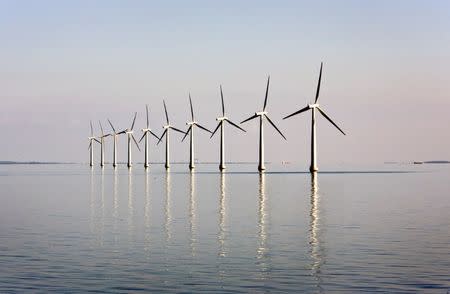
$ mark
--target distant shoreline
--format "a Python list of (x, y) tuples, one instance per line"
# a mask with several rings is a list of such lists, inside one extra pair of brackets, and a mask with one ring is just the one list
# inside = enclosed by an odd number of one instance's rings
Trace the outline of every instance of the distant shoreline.
[[(81, 162), (55, 162), (33, 161), (0, 161), (0, 165), (49, 165), (70, 164), (83, 164), (87, 165), (89, 163)], [(225, 162), (228, 164), (256, 164), (256, 162)], [(219, 164), (219, 162), (195, 162), (198, 164)], [(171, 162), (171, 164), (188, 164), (188, 162)], [(164, 164), (164, 162), (149, 162), (149, 164)], [(119, 165), (127, 164), (127, 162), (118, 162)], [(135, 164), (143, 164), (143, 162), (135, 162)], [(105, 165), (108, 165), (112, 163), (106, 162), (105, 161)], [(271, 162), (266, 162), (266, 164), (271, 164)]]
[(0, 165), (45, 165), (68, 164), (76, 164), (78, 163), (70, 162), (49, 162), (31, 161), (26, 161), (22, 162), (18, 161), (0, 161)]
[(392, 161), (384, 162), (384, 164), (450, 164), (450, 161), (444, 160), (434, 160), (430, 161), (418, 161), (400, 162), (396, 162)]
[[(79, 164), (86, 165), (89, 163), (81, 162), (62, 162), (30, 161), (0, 161), (0, 165), (51, 165), (74, 164)], [(389, 161), (383, 163), (385, 164), (419, 164), (417, 163), (424, 164), (450, 164), (450, 161), (444, 160), (434, 160), (430, 161), (421, 161), (399, 162)], [(236, 165), (245, 164), (257, 164), (257, 162), (226, 162), (226, 164)], [(219, 164), (219, 162), (212, 162), (209, 161), (205, 162), (195, 162), (198, 164)], [(188, 164), (188, 162), (173, 162), (170, 164)], [(151, 164), (164, 164), (164, 162), (148, 162)], [(119, 162), (120, 165), (127, 164), (126, 162)], [(143, 164), (143, 162), (135, 162), (135, 164)], [(112, 164), (105, 161), (105, 165)], [(271, 162), (266, 162), (266, 164), (274, 164)]]

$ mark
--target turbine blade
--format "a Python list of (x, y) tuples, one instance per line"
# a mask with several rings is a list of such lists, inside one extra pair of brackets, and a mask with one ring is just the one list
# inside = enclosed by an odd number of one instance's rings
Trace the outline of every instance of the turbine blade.
[(88, 149), (89, 151), (92, 147), (92, 140), (90, 140), (90, 145), (89, 143)]
[(192, 126), (193, 125), (191, 125), (186, 132), (184, 137), (182, 138), (181, 142), (183, 142), (191, 130)]
[(221, 102), (222, 100), (222, 113), (224, 117), (225, 115), (225, 110), (224, 101), (222, 87), (220, 84)]
[(135, 112), (135, 113), (131, 127), (131, 129), (129, 130), (133, 130), (135, 122), (137, 116), (137, 112)]
[(319, 94), (321, 82), (322, 71), (323, 63), (322, 61), (321, 64), (319, 76), (317, 88), (316, 93), (315, 100), (315, 102), (316, 104), (319, 96)]
[(259, 116), (255, 114), (254, 115), (245, 120), (239, 123), (241, 124), (245, 122), (249, 121)]
[(91, 137), (92, 135), (93, 137), (93, 130), (92, 121), (90, 121)]
[(268, 77), (266, 89), (264, 104), (263, 111), (265, 111), (267, 104), (268, 94), (270, 79), (270, 74)]
[(149, 115), (148, 106), (146, 103), (146, 112), (147, 126), (147, 130), (149, 127)]
[(167, 125), (169, 125), (169, 119), (167, 111), (167, 109), (164, 99), (163, 101), (164, 108), (165, 112), (166, 120)]
[(112, 124), (110, 120), (108, 118), (108, 121), (114, 133), (116, 133), (116, 131)]
[(243, 131), (244, 132), (245, 132), (247, 131), (242, 128), (238, 126), (238, 125), (227, 119), (225, 120), (233, 126)]
[(160, 139), (156, 134), (151, 131), (149, 131), (150, 133), (151, 134), (156, 138), (159, 140)]
[[(143, 140), (147, 133), (148, 132), (144, 132), (144, 133), (141, 138), (140, 137), (139, 143)], [(159, 139), (159, 138), (158, 137), (158, 139)]]
[(190, 103), (191, 115), (192, 121), (194, 121), (194, 115), (192, 101), (190, 93), (189, 94), (189, 99)]
[(174, 127), (170, 126), (170, 129), (172, 129), (178, 132), (185, 134), (185, 132), (181, 130)]
[(307, 105), (307, 106), (291, 114), (286, 116), (286, 117), (283, 118), (283, 120), (295, 115), (299, 114), (306, 111), (310, 109), (309, 105)]
[(327, 116), (323, 110), (318, 107), (317, 106), (318, 111), (331, 123), (343, 134), (346, 135), (337, 125), (337, 124), (332, 121), (330, 117)]
[(133, 134), (131, 134), (131, 136), (139, 151), (141, 151), (138, 143), (135, 138)]
[(199, 124), (196, 123), (195, 125), (200, 128), (204, 130), (205, 131), (210, 132), (208, 133), (212, 133), (210, 130), (204, 127)]
[(105, 138), (112, 135), (110, 134), (105, 134), (107, 135), (103, 135), (102, 138)]
[(164, 131), (160, 138), (159, 137), (159, 142), (158, 140), (157, 145), (161, 142), (163, 138), (166, 134), (167, 133), (167, 129), (165, 130)]
[(212, 138), (220, 126), (221, 126), (222, 122), (219, 122), (218, 124), (212, 133), (210, 137), (211, 138)]
[(94, 140), (98, 143), (101, 144), (101, 142), (95, 138), (92, 140)]
[(102, 136), (104, 136), (104, 130), (103, 130), (101, 122), (99, 120), (99, 124), (101, 131)]
[(124, 130), (118, 133), (116, 134), (118, 135), (126, 133), (127, 130)]
[(273, 126), (284, 139), (287, 140), (286, 138), (282, 133), (270, 119), (266, 114), (265, 116), (270, 124)]

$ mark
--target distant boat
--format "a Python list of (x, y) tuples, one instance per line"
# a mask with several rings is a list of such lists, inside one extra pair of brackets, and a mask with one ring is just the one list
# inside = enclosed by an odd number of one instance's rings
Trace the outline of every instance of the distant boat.
[(421, 161), (414, 161), (413, 164), (422, 164), (425, 162)]

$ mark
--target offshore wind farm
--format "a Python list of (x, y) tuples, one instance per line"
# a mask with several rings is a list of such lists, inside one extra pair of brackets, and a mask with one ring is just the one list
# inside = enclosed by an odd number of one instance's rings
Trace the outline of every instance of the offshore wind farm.
[(407, 1), (347, 2), (325, 1), (181, 1), (5, 1), (0, 1), (0, 124), (3, 140), (0, 149), (0, 293), (442, 293), (450, 291), (450, 141), (449, 137), (450, 81), (450, 3)]
[[(148, 133), (158, 139), (157, 144), (166, 136), (166, 153), (165, 167), (169, 169), (169, 136), (168, 131), (172, 129), (183, 134), (182, 143), (189, 134), (189, 170), (195, 169), (194, 140), (194, 130), (196, 127), (211, 134), (211, 139), (220, 127), (220, 138), (219, 171), (225, 170), (225, 147), (224, 124), (225, 122), (238, 129), (244, 132), (247, 132), (237, 124), (233, 122), (225, 116), (225, 107), (222, 87), (220, 84), (220, 92), (222, 111), (222, 116), (217, 118), (218, 123), (213, 132), (198, 123), (195, 119), (191, 95), (189, 92), (189, 101), (191, 120), (186, 123), (187, 127), (186, 132), (170, 126), (165, 101), (163, 100), (164, 109), (167, 125), (163, 126), (164, 131), (160, 137), (149, 129), (149, 120), (148, 105), (146, 105), (146, 128), (142, 130), (143, 134), (139, 142), (145, 139), (144, 168), (149, 168), (148, 145)], [(131, 128), (117, 133), (112, 124), (108, 119), (112, 133), (105, 135), (99, 121), (102, 135), (98, 137), (101, 141), (97, 140), (93, 135), (92, 120), (90, 123), (91, 136), (89, 138), (89, 165), (93, 167), (94, 148), (92, 143), (95, 141), (101, 144), (100, 157), (100, 166), (103, 167), (104, 141), (103, 139), (108, 136), (113, 136), (113, 167), (116, 167), (116, 156), (117, 141), (116, 137), (121, 134), (127, 134), (128, 138), (128, 148), (127, 167), (132, 168), (131, 155), (131, 141), (133, 141), (140, 152), (139, 144), (133, 135), (133, 130), (137, 115), (137, 111), (133, 118)], [(316, 109), (342, 133), (345, 134), (325, 113), (319, 106), (317, 102), (319, 95), (322, 74), (323, 62), (321, 62), (319, 77), (314, 104), (308, 104), (306, 107), (283, 118), (284, 119), (312, 109), (311, 138), (311, 161), (310, 172), (317, 172), (316, 153), (316, 136), (315, 111)], [(286, 141), (286, 138), (280, 130), (270, 118), (266, 110), (269, 91), (270, 75), (267, 80), (263, 109), (252, 116), (242, 121), (241, 124), (259, 117), (259, 136), (258, 171), (262, 172), (265, 170), (264, 149), (264, 123), (265, 119)]]

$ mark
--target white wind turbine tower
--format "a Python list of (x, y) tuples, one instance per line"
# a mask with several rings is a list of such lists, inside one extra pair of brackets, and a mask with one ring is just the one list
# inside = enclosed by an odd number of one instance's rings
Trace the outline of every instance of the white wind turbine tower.
[(100, 141), (101, 150), (100, 155), (100, 166), (103, 167), (104, 165), (104, 138), (105, 138), (111, 135), (112, 134), (107, 134), (105, 135), (103, 130), (101, 122), (99, 120), (99, 124), (101, 131), (101, 136), (99, 137)]
[(112, 135), (114, 139), (113, 152), (113, 167), (115, 168), (117, 165), (117, 140), (119, 135), (122, 134), (126, 133), (126, 130), (124, 130), (120, 132), (116, 132), (116, 131), (110, 120), (108, 118), (108, 121), (113, 131), (113, 134), (110, 135)]
[(89, 142), (89, 146), (88, 148), (90, 152), (90, 158), (89, 165), (92, 167), (94, 163), (93, 164), (94, 150), (93, 145), (93, 141), (100, 143), (96, 138), (94, 135), (93, 130), (92, 121), (90, 121), (91, 136), (89, 138), (88, 136)]
[(178, 132), (185, 134), (185, 132), (170, 125), (167, 109), (164, 99), (163, 102), (165, 112), (166, 120), (166, 125), (163, 126), (164, 131), (159, 140), (157, 144), (159, 144), (165, 135), (166, 140), (165, 141), (165, 167), (167, 170), (170, 166), (170, 157), (169, 140), (170, 136), (169, 134), (171, 129)]
[(159, 137), (155, 134), (152, 131), (149, 127), (149, 118), (148, 105), (146, 105), (146, 128), (142, 129), (143, 135), (139, 141), (140, 143), (145, 137), (145, 154), (144, 167), (147, 168), (148, 168), (149, 165), (148, 160), (149, 156), (148, 155), (148, 135), (149, 133), (159, 140)]
[(243, 123), (259, 117), (260, 121), (259, 145), (259, 161), (258, 170), (261, 171), (265, 170), (264, 159), (264, 132), (263, 125), (264, 119), (268, 119), (267, 120), (278, 132), (286, 141), (285, 137), (268, 116), (268, 112), (266, 110), (268, 94), (269, 85), (270, 81), (270, 77), (269, 75), (267, 82), (265, 97), (263, 109), (261, 112), (257, 112), (252, 116), (245, 120), (241, 122), (241, 124)]
[(221, 136), (220, 143), (220, 160), (219, 169), (223, 171), (226, 167), (225, 166), (225, 158), (224, 152), (225, 154), (224, 148), (225, 150), (224, 126), (225, 128), (224, 122), (228, 122), (228, 123), (244, 132), (246, 132), (246, 131), (230, 120), (225, 115), (225, 108), (222, 87), (220, 84), (220, 90), (222, 106), (222, 117), (219, 117), (215, 119), (219, 122), (216, 128), (213, 132), (211, 136), (211, 138), (213, 137), (216, 132), (219, 128), (220, 127)]
[(310, 172), (314, 172), (318, 171), (317, 163), (316, 158), (316, 132), (315, 111), (316, 109), (332, 124), (343, 134), (345, 134), (331, 119), (319, 106), (317, 102), (319, 97), (319, 93), (321, 84), (321, 80), (323, 63), (321, 63), (320, 71), (319, 76), (315, 99), (313, 104), (309, 104), (305, 107), (283, 118), (285, 119), (309, 110), (312, 110), (311, 125), (311, 159)]
[(212, 132), (199, 124), (195, 121), (191, 97), (189, 93), (190, 108), (191, 110), (191, 121), (186, 123), (189, 127), (182, 140), (183, 142), (184, 140), (189, 133), (190, 135), (190, 158), (189, 167), (191, 170), (195, 168), (194, 159), (194, 127), (196, 126), (205, 131), (212, 133)]
[(131, 140), (133, 140), (137, 147), (140, 152), (140, 148), (133, 134), (133, 130), (135, 122), (137, 116), (137, 112), (136, 111), (132, 122), (131, 128), (124, 131), (125, 134), (126, 132), (128, 139), (128, 156), (127, 165), (129, 169), (132, 165), (131, 158)]

